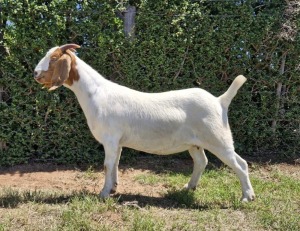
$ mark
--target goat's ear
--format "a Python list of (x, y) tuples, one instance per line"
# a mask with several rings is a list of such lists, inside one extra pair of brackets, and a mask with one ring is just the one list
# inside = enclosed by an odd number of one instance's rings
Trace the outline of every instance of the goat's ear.
[(64, 54), (56, 61), (55, 65), (51, 81), (52, 83), (50, 89), (49, 87), (49, 91), (55, 90), (55, 89), (59, 87), (68, 79), (70, 70), (71, 68), (71, 58), (69, 55), (65, 54)]
[(60, 48), (62, 52), (64, 52), (69, 49), (73, 51), (74, 53), (75, 49), (80, 48), (80, 46), (76, 44), (66, 44), (60, 47)]

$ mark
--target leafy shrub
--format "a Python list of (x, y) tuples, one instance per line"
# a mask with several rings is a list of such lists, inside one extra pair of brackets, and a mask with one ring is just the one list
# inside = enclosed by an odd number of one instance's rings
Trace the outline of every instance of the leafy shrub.
[[(201, 87), (216, 95), (223, 93), (238, 74), (244, 74), (248, 79), (230, 107), (229, 117), (238, 152), (250, 155), (274, 152), (274, 158), (281, 157), (288, 159), (298, 158), (299, 150), (300, 121), (299, 116), (299, 32), (299, 6), (278, 0), (270, 1), (184, 1), (125, 1), (121, 2), (109, 0), (104, 2), (71, 0), (67, 1), (18, 1), (7, 0), (0, 4), (0, 60), (1, 119), (0, 124), (0, 165), (11, 165), (32, 161), (51, 161), (63, 163), (99, 162), (103, 157), (103, 149), (93, 138), (89, 131), (83, 114), (72, 92), (62, 88), (50, 93), (44, 90), (33, 80), (32, 73), (36, 64), (49, 48), (69, 42), (80, 44), (82, 48), (78, 50), (78, 56), (91, 65), (108, 79), (138, 90), (150, 92), (162, 91), (193, 87)], [(137, 10), (134, 39), (130, 40), (124, 36), (122, 16), (129, 4), (137, 6)], [(294, 29), (292, 32), (285, 30), (287, 26)], [(278, 87), (280, 91), (276, 94)]]

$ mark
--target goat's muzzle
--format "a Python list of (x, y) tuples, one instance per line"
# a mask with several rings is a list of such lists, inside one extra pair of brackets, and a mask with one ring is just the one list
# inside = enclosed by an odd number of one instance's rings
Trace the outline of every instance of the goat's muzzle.
[(36, 71), (34, 71), (34, 78), (37, 82), (41, 84), (42, 83), (41, 80), (44, 76), (41, 74), (40, 74)]
[(35, 81), (44, 86), (41, 88), (50, 88), (52, 84), (51, 79), (44, 78), (46, 77), (44, 73), (42, 72), (38, 73), (40, 72), (35, 71), (34, 73), (34, 77)]

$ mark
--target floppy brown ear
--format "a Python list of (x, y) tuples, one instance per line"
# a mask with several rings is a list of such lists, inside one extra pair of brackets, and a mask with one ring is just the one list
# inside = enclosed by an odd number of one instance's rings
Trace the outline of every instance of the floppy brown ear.
[(71, 67), (71, 58), (69, 55), (65, 54), (64, 54), (56, 61), (55, 65), (51, 81), (52, 82), (52, 86), (49, 89), (49, 91), (53, 90), (59, 87), (68, 79)]

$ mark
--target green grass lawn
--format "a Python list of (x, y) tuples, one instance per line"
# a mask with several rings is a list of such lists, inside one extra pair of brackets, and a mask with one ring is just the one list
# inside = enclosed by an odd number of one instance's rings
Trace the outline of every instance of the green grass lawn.
[[(116, 230), (198, 230), (300, 230), (300, 186), (299, 175), (295, 176), (286, 172), (278, 170), (275, 166), (270, 166), (267, 172), (263, 166), (255, 166), (250, 173), (252, 182), (256, 195), (256, 201), (249, 203), (240, 203), (241, 192), (240, 185), (235, 175), (227, 168), (206, 170), (196, 191), (192, 192), (180, 189), (190, 179), (190, 173), (180, 173), (173, 171), (157, 173), (147, 172), (135, 176), (132, 180), (142, 185), (150, 185), (154, 187), (163, 185), (167, 190), (159, 197), (153, 197), (138, 195), (118, 195), (105, 201), (100, 200), (97, 195), (84, 191), (65, 193), (54, 192), (46, 190), (19, 190), (7, 188), (0, 189), (0, 230)], [(84, 176), (94, 178), (93, 173), (90, 169)]]

